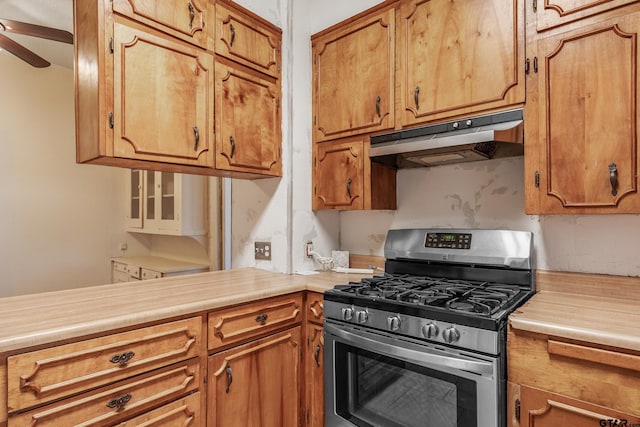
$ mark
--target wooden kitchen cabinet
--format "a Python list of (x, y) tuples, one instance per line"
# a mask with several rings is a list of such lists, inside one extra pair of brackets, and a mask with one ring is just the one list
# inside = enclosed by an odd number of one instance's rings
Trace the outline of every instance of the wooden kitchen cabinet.
[(206, 235), (207, 229), (207, 178), (202, 176), (181, 174), (168, 172), (132, 170), (127, 181), (128, 204), (129, 208), (126, 220), (127, 226), (126, 231), (155, 234), (186, 236)]
[[(554, 337), (546, 335), (510, 329), (508, 336), (508, 374), (510, 383), (508, 409), (512, 423), (521, 427), (539, 427), (569, 425), (606, 425), (632, 425), (640, 423), (640, 356), (636, 352)], [(627, 424), (609, 424), (608, 420), (626, 420)]]
[(275, 80), (224, 60), (218, 58), (215, 65), (216, 79), (216, 167), (222, 170), (259, 173), (271, 176), (282, 176), (281, 138), (281, 116), (279, 83)]
[(312, 206), (314, 210), (325, 209), (346, 210), (369, 209), (396, 209), (396, 170), (392, 168), (370, 161), (368, 156), (369, 142), (361, 139), (351, 139), (318, 143), (314, 144), (313, 177), (313, 191)]
[(385, 2), (382, 7), (377, 7), (312, 36), (313, 78), (313, 141), (322, 141), (394, 128), (395, 82), (395, 5)]
[[(249, 97), (249, 106), (240, 107), (237, 100), (216, 106), (226, 112), (224, 120), (217, 122), (228, 128), (241, 129), (252, 138), (250, 144), (243, 140), (231, 165), (216, 157), (214, 122), (215, 83), (214, 74), (214, 3), (207, 0), (154, 2), (146, 0), (102, 0), (93, 2), (74, 2), (74, 27), (76, 39), (76, 142), (78, 162), (160, 171), (254, 179), (281, 175), (281, 165), (272, 165), (274, 156), (279, 163), (281, 142), (280, 133), (281, 119), (279, 110), (280, 81), (271, 77), (274, 87), (265, 88), (261, 81), (250, 80), (251, 89), (242, 86), (242, 93), (234, 92), (232, 96)], [(252, 42), (237, 39), (237, 46), (247, 48)], [(229, 113), (228, 105), (239, 110), (237, 116)], [(247, 124), (247, 115), (252, 113), (253, 122)], [(265, 90), (274, 97), (267, 101)], [(256, 129), (264, 129), (263, 134), (256, 133)], [(226, 99), (226, 94), (220, 94), (219, 99)], [(266, 101), (278, 106), (265, 106)], [(245, 9), (234, 5), (240, 12)]]
[(300, 396), (299, 392), (301, 349), (301, 326), (292, 328), (213, 355), (209, 357), (208, 400), (208, 427), (242, 427), (251, 426), (274, 427), (297, 427), (300, 421), (299, 412)]
[(524, 2), (520, 0), (509, 1), (493, 0), (469, 0), (461, 2), (454, 2), (447, 0), (409, 0), (401, 3), (398, 22), (398, 76), (400, 93), (396, 119), (401, 127), (489, 110), (503, 109), (525, 103), (524, 75), (525, 57), (524, 52)]
[(325, 421), (324, 374), (324, 346), (323, 323), (324, 319), (323, 312), (323, 294), (315, 292), (307, 292), (305, 308), (305, 326), (306, 344), (304, 362), (304, 373), (305, 401), (304, 416), (306, 420), (306, 427), (324, 427)]
[(534, 28), (529, 31), (528, 54), (533, 62), (529, 88), (531, 92), (525, 107), (525, 166), (526, 212), (530, 214), (603, 214), (640, 212), (640, 196), (638, 192), (638, 165), (640, 158), (638, 144), (640, 113), (636, 107), (638, 100), (639, 71), (637, 65), (640, 55), (636, 47), (636, 39), (640, 31), (640, 7), (637, 3), (625, 8), (580, 20), (539, 33)]

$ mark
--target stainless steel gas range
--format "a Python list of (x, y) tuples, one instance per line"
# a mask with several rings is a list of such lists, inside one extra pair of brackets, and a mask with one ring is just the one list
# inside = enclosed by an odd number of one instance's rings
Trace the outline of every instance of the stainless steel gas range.
[(385, 274), (337, 286), (324, 294), (325, 334), (325, 370), (326, 426), (413, 427), (506, 427), (506, 323), (508, 314), (535, 293), (532, 260), (532, 234), (528, 232), (498, 230), (438, 229), (389, 230), (385, 244)]

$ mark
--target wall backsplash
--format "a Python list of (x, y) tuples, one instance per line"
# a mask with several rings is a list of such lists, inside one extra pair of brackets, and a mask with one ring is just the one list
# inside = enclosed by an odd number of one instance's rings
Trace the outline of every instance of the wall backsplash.
[(398, 211), (358, 212), (342, 212), (340, 220), (340, 235), (341, 249), (362, 254), (383, 255), (384, 237), (388, 229), (418, 227), (497, 228), (530, 231), (534, 233), (534, 244), (537, 269), (640, 276), (640, 215), (563, 216), (533, 216), (524, 214), (524, 192), (523, 157), (518, 157), (428, 168), (400, 170), (398, 174)]

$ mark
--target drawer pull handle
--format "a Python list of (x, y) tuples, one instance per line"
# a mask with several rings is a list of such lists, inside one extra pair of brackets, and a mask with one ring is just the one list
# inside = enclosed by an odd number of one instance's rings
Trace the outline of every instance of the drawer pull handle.
[(228, 362), (225, 368), (225, 371), (227, 375), (227, 381), (226, 390), (225, 390), (227, 394), (230, 392), (230, 387), (233, 381), (232, 369), (229, 363)]
[(135, 355), (134, 351), (130, 351), (125, 353), (119, 354), (117, 354), (111, 357), (110, 362), (116, 364), (122, 365), (126, 365)]
[(108, 402), (107, 406), (110, 408), (114, 408), (119, 411), (123, 409), (127, 403), (131, 400), (132, 396), (128, 393), (123, 396), (119, 398), (114, 399)]
[(319, 356), (321, 348), (319, 344), (318, 344), (315, 349), (314, 354), (314, 359), (318, 368), (320, 368)]
[(268, 315), (266, 314), (260, 314), (262, 315), (258, 315), (254, 320), (262, 325), (264, 325), (265, 324), (268, 318)]

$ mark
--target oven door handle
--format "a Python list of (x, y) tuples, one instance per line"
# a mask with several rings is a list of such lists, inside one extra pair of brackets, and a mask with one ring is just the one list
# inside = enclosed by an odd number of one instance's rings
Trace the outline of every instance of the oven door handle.
[(341, 339), (341, 341), (359, 348), (377, 353), (381, 353), (389, 357), (397, 358), (426, 367), (437, 367), (461, 370), (480, 375), (494, 375), (494, 367), (492, 363), (482, 361), (465, 359), (453, 354), (445, 356), (433, 353), (430, 349), (426, 347), (420, 350), (415, 350), (398, 346), (381, 341), (377, 339), (373, 339), (341, 329), (331, 324), (325, 323), (325, 333), (329, 333)]

